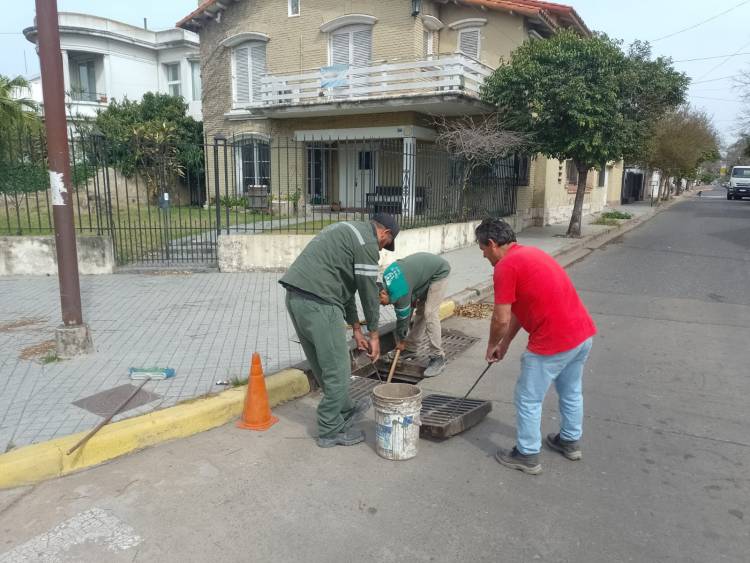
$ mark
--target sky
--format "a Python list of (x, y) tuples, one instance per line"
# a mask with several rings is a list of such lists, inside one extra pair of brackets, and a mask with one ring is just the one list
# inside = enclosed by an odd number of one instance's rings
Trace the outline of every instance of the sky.
[[(575, 0), (570, 2), (589, 27), (624, 41), (626, 45), (637, 39), (651, 41), (654, 55), (672, 57), (677, 69), (688, 74), (693, 80), (689, 93), (689, 100), (692, 106), (707, 112), (725, 143), (731, 142), (738, 134), (737, 124), (742, 105), (734, 77), (750, 67), (750, 0), (716, 0), (709, 2), (701, 0)], [(123, 1), (101, 0), (58, 0), (58, 10), (94, 14), (141, 26), (145, 17), (151, 30), (171, 27), (196, 7), (198, 0), (131, 0)], [(33, 47), (22, 35), (22, 30), (34, 23), (34, 0), (14, 1), (14, 9), (5, 11), (0, 27), (0, 74), (32, 76), (39, 73), (39, 62)]]

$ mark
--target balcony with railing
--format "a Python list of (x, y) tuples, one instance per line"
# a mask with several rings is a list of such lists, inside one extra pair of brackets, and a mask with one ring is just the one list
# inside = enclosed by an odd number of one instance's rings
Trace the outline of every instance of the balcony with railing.
[(256, 113), (293, 116), (296, 111), (310, 112), (312, 106), (316, 106), (319, 111), (325, 111), (325, 106), (335, 104), (338, 111), (348, 103), (352, 103), (351, 111), (364, 102), (376, 102), (390, 103), (400, 100), (401, 104), (390, 104), (394, 109), (406, 105), (415, 106), (428, 104), (432, 107), (449, 98), (459, 114), (468, 111), (466, 107), (460, 109), (461, 104), (480, 105), (480, 87), (493, 69), (474, 60), (459, 54), (436, 56), (422, 60), (382, 62), (373, 62), (366, 66), (334, 65), (299, 73), (268, 74), (262, 77), (259, 99), (249, 104), (242, 104), (234, 110), (246, 109)]

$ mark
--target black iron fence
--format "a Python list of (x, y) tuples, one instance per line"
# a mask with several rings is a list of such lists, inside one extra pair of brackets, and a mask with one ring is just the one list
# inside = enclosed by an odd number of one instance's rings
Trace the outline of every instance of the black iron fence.
[(285, 138), (270, 138), (258, 135), (215, 139), (207, 158), (209, 173), (209, 202), (219, 202), (222, 212), (216, 221), (223, 233), (280, 231), (294, 233), (317, 232), (323, 226), (337, 221), (364, 219), (379, 211), (397, 214), (403, 229), (476, 219), (491, 215), (506, 216), (515, 213), (517, 189), (525, 160), (513, 155), (498, 159), (490, 165), (474, 166), (469, 162), (452, 156), (434, 144), (400, 139), (296, 140)]
[[(77, 232), (81, 235), (111, 235), (118, 264), (215, 264), (218, 234), (310, 234), (340, 220), (363, 220), (382, 210), (397, 215), (403, 229), (478, 219), (489, 215), (506, 216), (515, 213), (519, 172), (523, 174), (523, 161), (513, 155), (479, 167), (452, 156), (434, 144), (406, 139), (356, 139), (300, 140), (253, 135), (233, 138), (217, 138), (190, 149), (200, 155), (199, 166), (186, 167), (177, 162), (170, 147), (154, 147), (143, 156), (143, 147), (115, 146), (113, 141), (97, 136), (70, 137), (72, 196)], [(43, 134), (25, 131), (13, 140), (0, 140), (0, 235), (47, 235), (53, 233)], [(141, 160), (131, 158), (124, 167), (123, 151), (134, 150)]]

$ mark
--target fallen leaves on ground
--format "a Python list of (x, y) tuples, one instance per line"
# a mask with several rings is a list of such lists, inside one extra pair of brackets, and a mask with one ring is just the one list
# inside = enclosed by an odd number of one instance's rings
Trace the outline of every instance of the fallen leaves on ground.
[(32, 318), (25, 319), (20, 319), (0, 324), (0, 332), (8, 332), (12, 330), (34, 325), (46, 323), (46, 319)]
[(456, 316), (477, 319), (489, 318), (492, 314), (494, 308), (492, 304), (486, 303), (473, 303), (471, 304), (463, 305), (456, 308), (455, 313)]
[(55, 340), (48, 340), (41, 343), (22, 349), (18, 359), (25, 360), (31, 360), (42, 357), (49, 357), (56, 352), (56, 344)]

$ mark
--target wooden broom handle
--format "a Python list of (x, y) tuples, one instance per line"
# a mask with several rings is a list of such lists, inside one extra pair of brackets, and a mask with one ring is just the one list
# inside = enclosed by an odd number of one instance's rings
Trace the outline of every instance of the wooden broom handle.
[(390, 369), (386, 383), (390, 383), (395, 371), (395, 369), (399, 359), (401, 350), (397, 349)]

